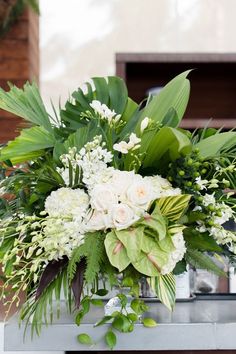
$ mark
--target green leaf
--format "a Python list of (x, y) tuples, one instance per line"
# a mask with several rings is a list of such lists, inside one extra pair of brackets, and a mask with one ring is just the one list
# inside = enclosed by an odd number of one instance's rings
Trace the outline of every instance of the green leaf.
[(0, 88), (0, 108), (23, 118), (28, 121), (32, 123), (43, 127), (48, 131), (52, 132), (52, 125), (50, 121), (48, 113), (47, 113), (39, 92), (39, 90), (35, 82), (31, 84), (27, 81), (22, 90), (13, 85), (10, 85), (10, 91), (6, 92)]
[(130, 121), (130, 118), (133, 117), (134, 114), (138, 108), (138, 104), (132, 100), (132, 99), (128, 97), (125, 109), (122, 115), (122, 120), (126, 122)]
[(173, 270), (173, 274), (175, 275), (179, 275), (187, 271), (187, 265), (185, 259), (182, 260), (178, 262), (177, 263), (174, 269)]
[(159, 275), (156, 279), (155, 284), (155, 288), (157, 296), (159, 299), (168, 309), (172, 311), (175, 304), (175, 296), (176, 288), (175, 279), (172, 273), (164, 275)]
[(110, 262), (114, 267), (118, 268), (119, 272), (123, 271), (130, 263), (130, 260), (127, 254), (127, 252), (124, 246), (121, 242), (117, 237), (115, 231), (111, 231), (106, 235), (105, 244), (106, 252)]
[(164, 126), (177, 127), (179, 122), (178, 116), (176, 111), (172, 106), (168, 111), (163, 119), (162, 123)]
[(154, 230), (156, 234), (157, 233), (159, 240), (162, 240), (166, 235), (166, 223), (164, 217), (161, 215), (159, 207), (156, 205), (151, 215), (146, 215), (142, 221), (141, 219), (141, 224), (148, 228)]
[(96, 323), (95, 323), (94, 327), (97, 327), (102, 325), (106, 323), (112, 319), (114, 317), (110, 316), (104, 316), (101, 320)]
[(225, 277), (226, 275), (226, 273), (219, 267), (216, 264), (208, 255), (201, 252), (197, 250), (189, 249), (187, 249), (187, 251), (185, 255), (185, 258), (188, 263), (197, 268), (204, 269), (208, 270), (208, 271), (213, 273), (219, 276), (221, 276)]
[(78, 341), (82, 344), (88, 345), (92, 345), (93, 344), (93, 340), (92, 339), (88, 334), (84, 333), (80, 334), (77, 337)]
[(81, 323), (81, 319), (82, 320), (84, 316), (84, 313), (81, 309), (77, 314), (75, 318), (75, 322), (79, 327)]
[(141, 255), (136, 262), (132, 262), (135, 269), (139, 271), (139, 272), (148, 276), (158, 276), (162, 268), (168, 261), (169, 255), (170, 250), (175, 250), (170, 236), (165, 238), (161, 242), (146, 235), (144, 235), (142, 246), (142, 250)]
[(143, 300), (137, 299), (133, 299), (135, 300), (132, 300), (130, 305), (133, 311), (138, 315), (140, 315), (147, 311), (149, 308), (145, 303)]
[(105, 336), (105, 341), (108, 346), (111, 350), (115, 347), (117, 341), (116, 336), (114, 333), (115, 332), (112, 332), (111, 330), (107, 332)]
[(128, 313), (127, 316), (129, 319), (130, 320), (133, 322), (135, 322), (139, 319), (138, 318), (137, 314), (133, 313)]
[(146, 117), (146, 116), (152, 119), (156, 122), (162, 122), (168, 112), (171, 108), (175, 110), (178, 117), (178, 121), (176, 127), (181, 120), (186, 109), (189, 98), (190, 90), (190, 84), (188, 79), (185, 79), (191, 70), (189, 70), (180, 74), (170, 81), (161, 91), (158, 95), (153, 97), (149, 104), (143, 109), (141, 117), (139, 122), (141, 123), (142, 119)]
[(154, 319), (150, 318), (144, 318), (142, 321), (143, 325), (146, 327), (156, 327), (157, 325), (157, 323)]
[(102, 300), (100, 299), (92, 299), (91, 302), (94, 306), (100, 306), (100, 307), (104, 306), (104, 304)]
[(162, 215), (166, 217), (168, 220), (172, 221), (176, 221), (180, 219), (180, 218), (184, 213), (188, 205), (191, 198), (191, 195), (185, 194), (181, 194), (183, 195), (172, 196), (158, 199), (156, 203), (160, 209)]
[(53, 135), (47, 131), (42, 127), (33, 127), (31, 128), (22, 130), (21, 134), (12, 141), (10, 141), (6, 147), (1, 150), (0, 155), (0, 161), (10, 160), (13, 165), (22, 162), (38, 157), (44, 154), (44, 149), (52, 147), (55, 143), (55, 139)]
[(216, 242), (213, 237), (206, 233), (201, 233), (197, 231), (190, 228), (186, 228), (185, 230), (184, 228), (184, 235), (185, 243), (186, 241), (188, 247), (202, 251), (217, 252), (223, 252), (223, 250)]
[(129, 332), (131, 323), (130, 322), (128, 318), (125, 315), (121, 314), (119, 316), (115, 317), (112, 323), (112, 327), (117, 330), (123, 333), (125, 333)]
[(202, 140), (195, 145), (195, 147), (199, 149), (199, 153), (203, 158), (207, 158), (219, 155), (221, 151), (226, 150), (234, 146), (236, 146), (236, 132), (225, 132), (223, 133), (219, 133)]
[(165, 159), (173, 161), (180, 157), (182, 153), (185, 155), (191, 152), (192, 147), (189, 139), (186, 134), (183, 134), (180, 130), (170, 127), (162, 127), (155, 135), (151, 141), (149, 139), (149, 146), (143, 146), (143, 152), (147, 152), (143, 161), (143, 165), (145, 168), (154, 166), (158, 165), (158, 163), (165, 155)]
[(131, 228), (126, 230), (115, 231), (115, 233), (118, 239), (119, 239), (126, 249), (127, 255), (131, 262), (135, 262), (140, 255), (141, 251), (141, 247), (143, 236), (144, 227), (136, 227), (135, 228)]

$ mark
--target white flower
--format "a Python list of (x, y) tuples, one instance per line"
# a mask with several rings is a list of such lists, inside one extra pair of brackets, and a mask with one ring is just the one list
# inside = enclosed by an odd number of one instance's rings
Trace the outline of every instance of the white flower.
[(206, 185), (208, 184), (208, 180), (203, 180), (202, 181), (201, 176), (200, 176), (196, 178), (195, 181), (198, 186), (199, 186), (200, 190), (206, 189)]
[(112, 228), (114, 226), (112, 222), (111, 215), (109, 214), (105, 214), (105, 213), (100, 211), (92, 210), (89, 214), (87, 218), (87, 221), (85, 227), (86, 231), (89, 232), (101, 230), (104, 230), (108, 228)]
[(186, 251), (186, 248), (184, 239), (183, 234), (182, 232), (178, 232), (172, 236), (172, 241), (175, 247), (175, 250), (169, 254), (169, 258), (167, 264), (166, 264), (162, 267), (161, 272), (163, 274), (168, 274), (174, 270), (176, 263), (182, 260)]
[(90, 102), (90, 105), (96, 113), (100, 115), (101, 117), (102, 118), (107, 120), (109, 124), (113, 123), (114, 120), (115, 124), (117, 122), (120, 120), (121, 116), (120, 114), (115, 114), (117, 113), (113, 110), (110, 110), (106, 105), (97, 100), (93, 100), (91, 104)]
[(121, 143), (117, 143), (113, 145), (113, 149), (124, 154), (127, 154), (128, 153), (130, 148), (127, 142), (123, 141), (119, 142)]
[(148, 180), (142, 179), (142, 180), (134, 182), (129, 188), (127, 191), (127, 195), (128, 199), (132, 205), (139, 207), (143, 207), (146, 211), (147, 210), (150, 204), (155, 198), (151, 182)]
[(215, 204), (216, 201), (214, 195), (210, 194), (212, 195), (208, 194), (206, 194), (203, 196), (203, 200), (202, 202), (204, 206), (207, 206), (211, 204)]
[(92, 208), (97, 210), (98, 211), (108, 211), (113, 205), (118, 203), (118, 198), (115, 192), (115, 190), (110, 187), (109, 183), (107, 184), (99, 184), (94, 187), (90, 193), (91, 200), (90, 201)]
[(137, 174), (136, 175), (134, 171), (122, 171), (114, 169), (112, 172), (111, 182), (110, 182), (112, 187), (116, 192), (119, 197), (120, 201), (126, 199), (126, 193), (129, 187), (135, 182), (142, 180), (142, 179), (141, 175)]
[(151, 182), (153, 187), (153, 191), (155, 198), (156, 199), (164, 197), (180, 195), (182, 193), (180, 189), (178, 188), (173, 188), (170, 182), (166, 179), (158, 175), (154, 175), (156, 176), (152, 176), (146, 177), (143, 179), (148, 180)]
[(145, 117), (142, 121), (140, 127), (140, 133), (142, 134), (147, 127), (148, 127), (150, 120), (148, 117)]
[(140, 147), (140, 145), (141, 139), (137, 137), (135, 133), (131, 133), (130, 137), (129, 138), (129, 142), (122, 141), (113, 145), (113, 149), (120, 152), (124, 154), (126, 154), (130, 151), (128, 150), (134, 150)]
[(73, 190), (72, 189), (64, 187), (52, 192), (46, 199), (45, 204), (45, 209), (47, 213), (51, 216), (83, 216), (87, 209), (89, 204), (89, 198), (87, 194), (81, 189), (77, 189)]
[(128, 205), (121, 203), (119, 204), (118, 204), (112, 208), (111, 213), (112, 218), (115, 228), (119, 230), (128, 228), (130, 226), (140, 218), (135, 214), (135, 213)]

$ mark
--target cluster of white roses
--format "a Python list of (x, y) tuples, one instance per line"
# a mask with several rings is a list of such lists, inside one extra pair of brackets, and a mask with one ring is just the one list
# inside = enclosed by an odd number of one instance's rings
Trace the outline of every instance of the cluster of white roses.
[[(118, 230), (126, 229), (140, 219), (148, 210), (152, 202), (161, 197), (172, 196), (181, 194), (181, 190), (177, 188), (173, 188), (169, 181), (159, 176), (143, 177), (133, 171), (121, 171), (106, 165), (111, 161), (112, 155), (101, 144), (101, 137), (96, 137), (93, 141), (87, 144), (77, 153), (75, 148), (71, 148), (68, 154), (61, 156), (61, 160), (64, 164), (64, 168), (60, 170), (67, 186), (52, 192), (47, 198), (45, 202), (45, 211), (48, 215), (45, 219), (43, 232), (45, 241), (41, 246), (48, 251), (51, 249), (54, 259), (59, 258), (63, 255), (70, 257), (72, 251), (75, 246), (79, 246), (83, 241), (85, 233), (114, 228)], [(82, 181), (84, 185), (84, 189), (80, 188), (74, 189), (69, 188), (67, 183), (69, 179), (69, 162), (74, 169), (78, 165), (82, 172)], [(180, 244), (183, 255), (185, 250), (182, 236), (182, 241), (176, 244), (176, 250)], [(179, 256), (173, 255), (173, 261), (179, 259)], [(40, 231), (37, 236), (42, 238)]]

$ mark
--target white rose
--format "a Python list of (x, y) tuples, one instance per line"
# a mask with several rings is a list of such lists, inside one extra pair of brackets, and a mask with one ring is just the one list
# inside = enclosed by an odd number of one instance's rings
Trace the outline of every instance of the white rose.
[(142, 180), (142, 177), (139, 175), (134, 173), (134, 171), (126, 171), (114, 170), (112, 174), (111, 184), (112, 186), (115, 190), (118, 195), (119, 196), (120, 196), (122, 200), (125, 198), (126, 198), (126, 193), (129, 187), (136, 181)]
[(113, 223), (115, 227), (115, 228), (119, 230), (128, 228), (130, 226), (140, 218), (135, 214), (135, 213), (128, 205), (121, 203), (112, 208), (111, 213)]
[(135, 206), (141, 207), (147, 210), (147, 209), (151, 202), (155, 199), (153, 191), (152, 185), (149, 180), (142, 179), (142, 180), (134, 182), (129, 188), (127, 191), (127, 196), (129, 201)]
[(98, 211), (108, 211), (113, 205), (118, 203), (118, 199), (117, 195), (113, 189), (105, 184), (97, 184), (93, 189), (90, 194), (91, 200), (91, 204), (92, 208), (97, 210)]
[(95, 231), (100, 230), (105, 230), (105, 229), (113, 227), (112, 219), (110, 214), (106, 214), (100, 211), (93, 210), (88, 216), (88, 220), (85, 227), (87, 232)]

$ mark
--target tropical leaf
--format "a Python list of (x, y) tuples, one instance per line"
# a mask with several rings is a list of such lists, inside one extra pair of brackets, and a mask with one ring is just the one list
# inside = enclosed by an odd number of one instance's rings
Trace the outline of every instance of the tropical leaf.
[(213, 237), (206, 233), (201, 233), (191, 228), (187, 228), (183, 230), (185, 242), (186, 242), (188, 247), (202, 251), (217, 252), (223, 252), (223, 250), (216, 242)]
[(47, 288), (49, 285), (58, 275), (66, 265), (68, 263), (68, 259), (64, 257), (65, 258), (63, 258), (59, 260), (54, 260), (48, 263), (48, 264), (44, 270), (39, 281), (38, 287), (36, 291), (35, 300), (38, 300), (42, 293), (47, 290)]
[(106, 235), (105, 244), (106, 252), (110, 262), (114, 267), (118, 268), (120, 272), (124, 270), (130, 263), (130, 260), (127, 254), (127, 253), (126, 249), (122, 243), (118, 238), (115, 232), (116, 231), (111, 231)]
[(12, 141), (9, 142), (7, 146), (3, 148), (0, 152), (0, 161), (10, 160), (13, 165), (22, 162), (30, 160), (43, 155), (45, 152), (44, 150), (48, 148), (53, 147), (55, 140), (54, 136), (50, 133), (43, 127), (34, 127), (22, 130), (21, 134)]
[(191, 69), (180, 74), (170, 81), (160, 92), (157, 96), (154, 96), (148, 105), (144, 108), (140, 117), (139, 124), (146, 116), (157, 122), (163, 123), (162, 122), (171, 108), (175, 110), (178, 117), (178, 123), (180, 122), (186, 109), (189, 98), (190, 90), (190, 83), (187, 77)]
[[(66, 102), (65, 109), (61, 111), (61, 117), (63, 122), (72, 129), (76, 130), (81, 127), (81, 123), (86, 125), (86, 123), (80, 116), (81, 112), (89, 111), (93, 112), (90, 103), (94, 100), (98, 100), (102, 103), (107, 105), (111, 109), (117, 113), (122, 115), (126, 108), (132, 110), (131, 106), (127, 107), (127, 101), (128, 97), (127, 88), (124, 82), (121, 78), (111, 76), (106, 79), (101, 77), (92, 78), (92, 84), (89, 82), (85, 83), (83, 91), (81, 88), (71, 94), (74, 99), (73, 104), (70, 100)], [(127, 110), (126, 112), (126, 119), (127, 117)]]
[(143, 161), (143, 165), (145, 168), (157, 165), (161, 158), (165, 157), (167, 161), (171, 160), (175, 160), (181, 156), (181, 154), (186, 154), (190, 153), (192, 148), (191, 143), (187, 135), (182, 133), (181, 131), (174, 128), (168, 127), (163, 127), (154, 135), (153, 140), (149, 141), (149, 147), (143, 145), (142, 148), (145, 153), (146, 150), (146, 154)]
[(195, 145), (195, 147), (199, 149), (200, 155), (205, 158), (207, 158), (219, 155), (221, 151), (230, 149), (231, 147), (236, 146), (236, 132), (225, 132), (223, 133), (219, 133), (202, 140)]
[(194, 267), (202, 269), (205, 269), (219, 276), (226, 276), (226, 274), (208, 255), (197, 250), (189, 249), (188, 247), (186, 254), (185, 253), (185, 258), (188, 263)]
[(155, 289), (157, 296), (162, 303), (170, 310), (172, 311), (174, 307), (175, 303), (175, 299), (176, 287), (175, 278), (171, 272), (170, 274), (162, 275), (161, 274), (155, 278)]
[(74, 273), (74, 278), (72, 279), (71, 286), (73, 292), (75, 303), (76, 308), (79, 308), (81, 299), (82, 289), (83, 291), (84, 275), (86, 264), (85, 259), (82, 259), (77, 265), (75, 275)]
[(161, 215), (159, 207), (156, 205), (151, 215), (148, 215), (144, 216), (143, 220), (141, 220), (141, 224), (148, 228), (149, 229), (153, 230), (157, 235), (159, 240), (161, 240), (164, 238), (165, 238), (167, 230), (165, 218)]
[(126, 248), (127, 254), (131, 262), (135, 262), (137, 260), (140, 255), (141, 251), (141, 247), (144, 233), (143, 234), (144, 228), (142, 227), (135, 227), (135, 228), (117, 231), (115, 231), (115, 233), (117, 237), (125, 247)]
[(144, 234), (142, 245), (142, 251), (140, 257), (136, 261), (132, 263), (135, 269), (141, 273), (151, 277), (159, 275), (162, 267), (168, 262), (169, 254), (174, 248), (173, 244), (170, 237), (165, 237), (162, 241), (158, 241)]
[(191, 195), (184, 194), (182, 195), (173, 196), (161, 198), (156, 201), (157, 206), (160, 208), (161, 214), (167, 218), (171, 221), (177, 221), (183, 214), (188, 206), (189, 202), (191, 198)]
[(28, 121), (32, 123), (44, 127), (47, 131), (52, 131), (52, 125), (50, 121), (49, 116), (46, 110), (38, 90), (36, 83), (32, 83), (26, 82), (22, 90), (13, 85), (10, 85), (10, 91), (6, 92), (0, 88), (0, 108), (23, 118)]

